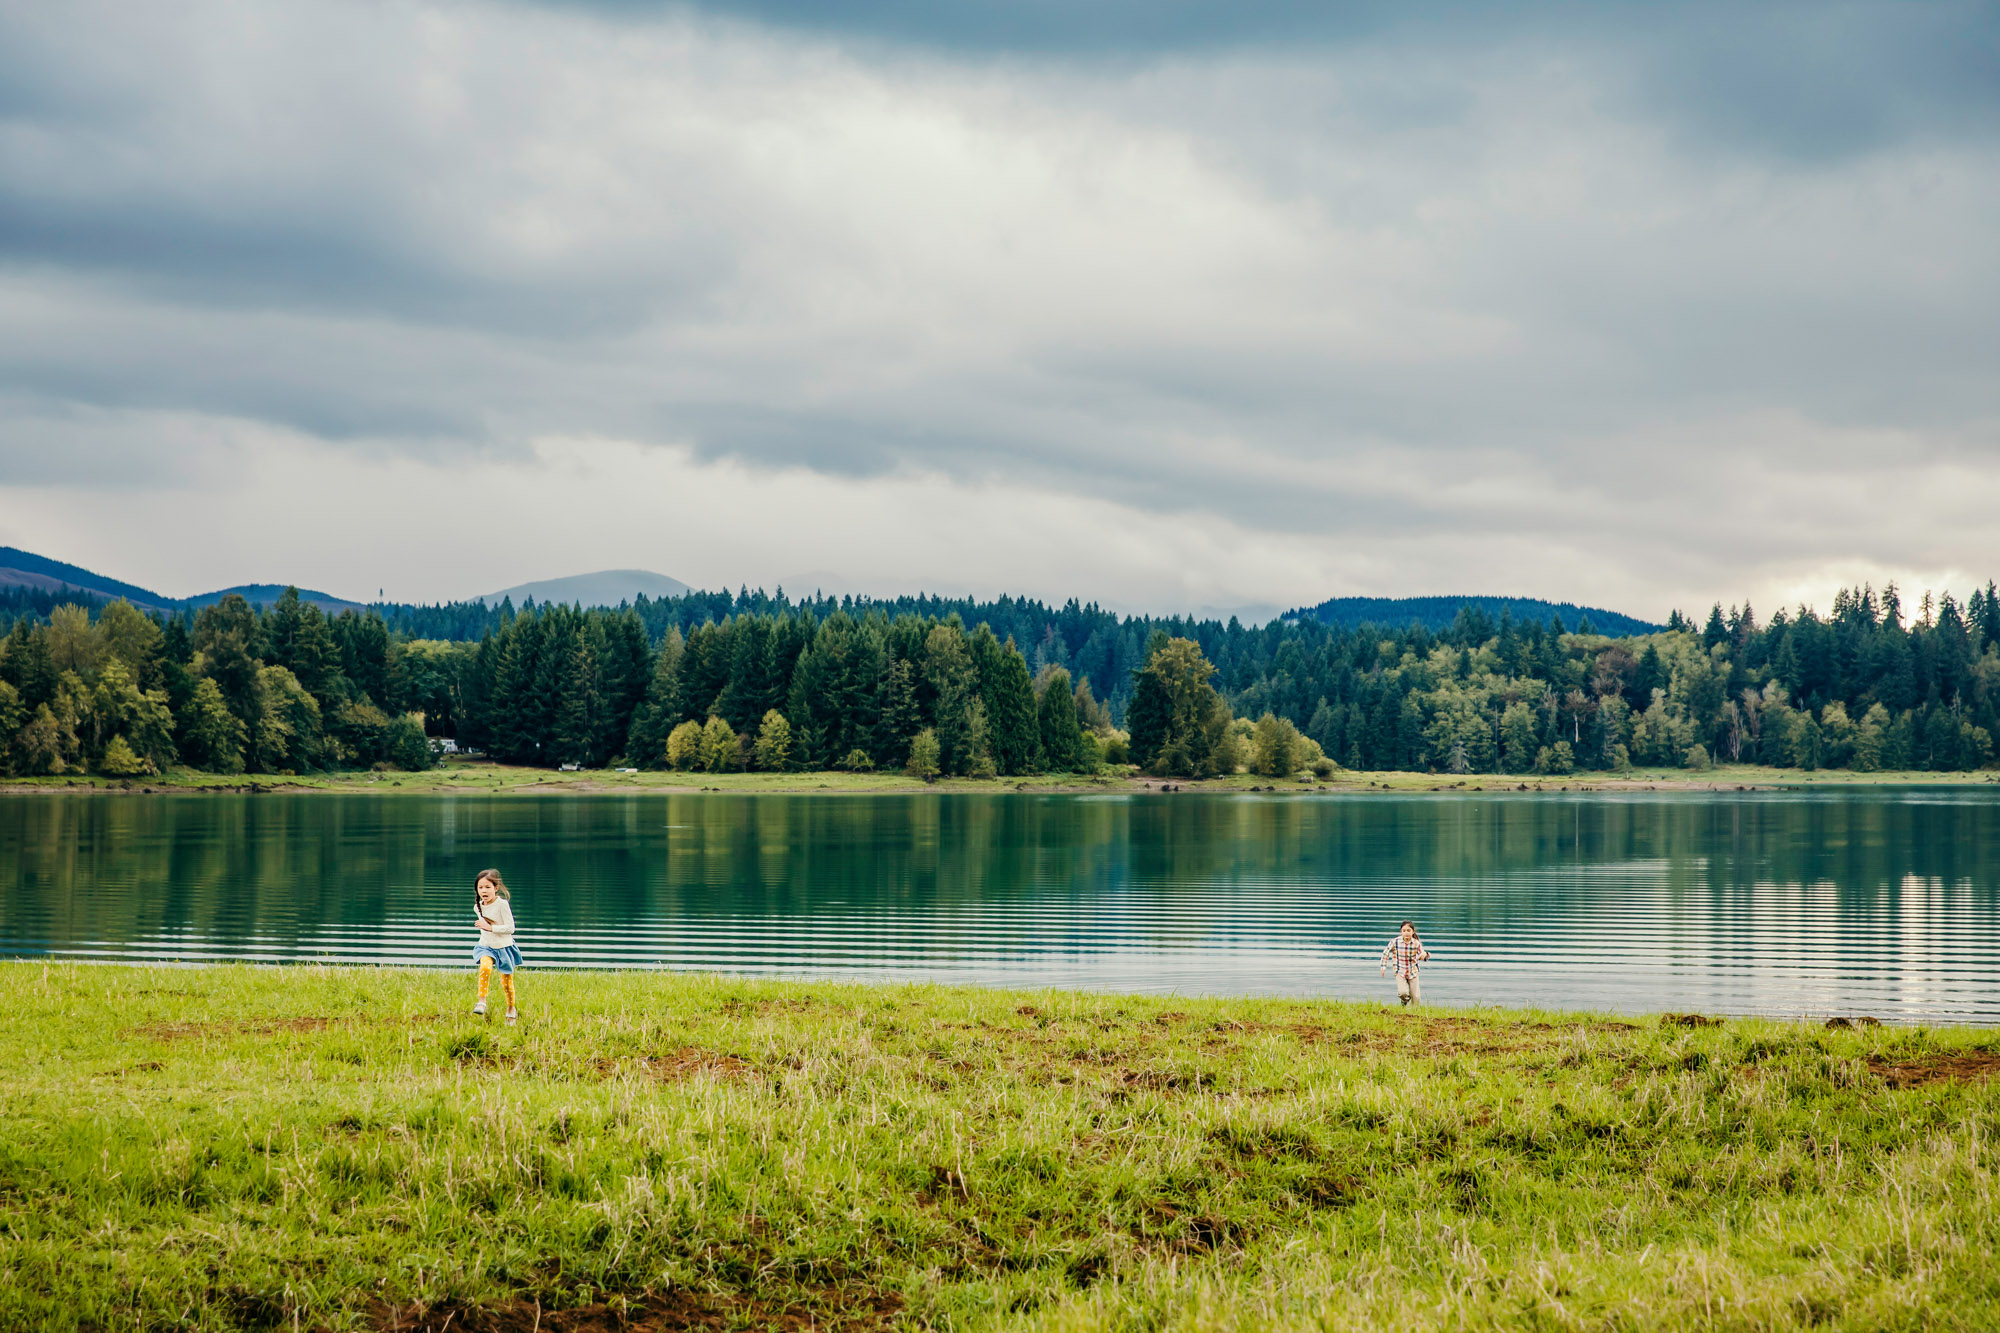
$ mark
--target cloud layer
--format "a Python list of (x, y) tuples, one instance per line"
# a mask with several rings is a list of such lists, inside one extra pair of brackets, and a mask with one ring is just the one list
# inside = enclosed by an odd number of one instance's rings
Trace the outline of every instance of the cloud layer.
[[(1152, 608), (1298, 604), (1341, 593), (1509, 592), (1605, 602), (1644, 616), (1717, 598), (1824, 598), (1842, 578), (1962, 584), (1989, 573), (2000, 349), (2000, 166), (1991, 81), (1967, 74), (1996, 43), (1980, 9), (1902, 6), (1626, 14), (1359, 11), (1334, 29), (1300, 6), (1249, 6), (1219, 26), (1200, 8), (970, 6), (946, 24), (918, 6), (735, 9), (201, 0), (140, 8), (0, 4), (0, 539), (180, 592), (258, 577), (428, 600), (597, 567), (644, 565), (702, 584), (770, 583), (808, 571), (868, 590), (1010, 590)], [(505, 515), (505, 548), (461, 540), (471, 519)]]

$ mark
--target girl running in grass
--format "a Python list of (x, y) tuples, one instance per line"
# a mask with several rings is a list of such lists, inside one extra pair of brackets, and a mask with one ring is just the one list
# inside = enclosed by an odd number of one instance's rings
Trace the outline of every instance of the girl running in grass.
[(507, 889), (497, 868), (480, 871), (476, 881), (476, 909), (480, 941), (473, 954), (478, 966), (478, 998), (472, 1012), (480, 1017), (486, 1014), (488, 993), (493, 972), (497, 969), (507, 1001), (505, 1021), (511, 1025), (518, 1019), (513, 973), (521, 964), (521, 956), (515, 944), (514, 923)]
[(1420, 965), (1432, 956), (1422, 943), (1413, 922), (1406, 920), (1401, 923), (1399, 934), (1386, 945), (1381, 956), (1381, 969), (1385, 974), (1392, 964), (1395, 968), (1396, 986), (1399, 1000), (1404, 1006), (1421, 1005)]

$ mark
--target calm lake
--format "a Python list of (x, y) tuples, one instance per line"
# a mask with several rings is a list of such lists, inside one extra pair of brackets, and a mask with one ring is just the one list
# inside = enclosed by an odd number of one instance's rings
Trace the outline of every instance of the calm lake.
[(21, 796), (0, 798), (0, 955), (136, 962), (242, 959), (468, 967), (473, 875), (490, 864), (507, 876), (528, 966), (645, 968), (1194, 994), (1393, 996), (1374, 960), (1404, 915), (1417, 919), (1436, 957), (1423, 978), (1431, 1002), (1793, 1015), (1872, 1014), (1891, 1021), (2000, 1021), (2000, 790), (1973, 787), (1783, 793), (1204, 795)]

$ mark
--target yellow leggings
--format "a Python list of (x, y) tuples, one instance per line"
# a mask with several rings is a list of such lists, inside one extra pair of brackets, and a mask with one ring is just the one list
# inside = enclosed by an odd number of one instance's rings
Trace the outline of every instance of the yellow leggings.
[[(478, 969), (478, 996), (482, 1001), (487, 998), (494, 969), (493, 960), (488, 957), (480, 957)], [(517, 1008), (514, 980), (512, 974), (501, 974), (500, 981), (510, 1009)]]

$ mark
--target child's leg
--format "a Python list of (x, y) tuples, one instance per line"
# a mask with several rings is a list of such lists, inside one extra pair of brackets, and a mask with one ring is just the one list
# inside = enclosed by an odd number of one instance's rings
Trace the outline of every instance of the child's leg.
[(514, 977), (512, 973), (502, 973), (500, 978), (502, 987), (506, 997), (508, 1009), (512, 1010), (517, 1009)]
[(493, 960), (489, 957), (482, 956), (478, 961), (478, 998), (483, 1001), (487, 998), (494, 967)]

